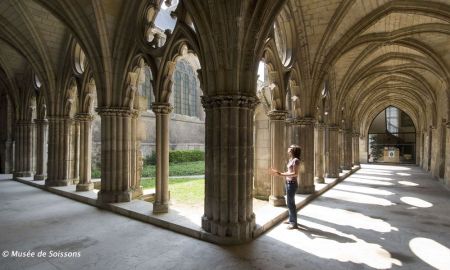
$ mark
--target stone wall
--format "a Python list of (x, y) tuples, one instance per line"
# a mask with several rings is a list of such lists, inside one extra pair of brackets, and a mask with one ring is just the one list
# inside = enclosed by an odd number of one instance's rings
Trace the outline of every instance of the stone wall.
[[(170, 136), (169, 140), (171, 150), (188, 150), (195, 149), (204, 150), (205, 138), (205, 125), (203, 121), (195, 117), (186, 116), (172, 113), (170, 116), (170, 125), (169, 130)], [(139, 119), (138, 138), (141, 138), (141, 150), (144, 157), (151, 155), (155, 148), (156, 131), (155, 122), (155, 114), (151, 111), (147, 111), (142, 113)], [(93, 123), (93, 143), (92, 156), (94, 164), (99, 164), (100, 160), (101, 142), (100, 143), (101, 133), (100, 135), (101, 126), (100, 117), (97, 115)]]

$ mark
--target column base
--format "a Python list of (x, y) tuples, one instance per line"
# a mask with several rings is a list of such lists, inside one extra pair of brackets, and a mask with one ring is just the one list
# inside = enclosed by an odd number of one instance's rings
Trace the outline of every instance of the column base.
[(327, 173), (326, 176), (328, 178), (337, 178), (340, 176), (337, 174), (331, 173)]
[(65, 186), (72, 185), (73, 183), (73, 179), (66, 179), (58, 180), (48, 179), (48, 177), (45, 181), (45, 186)]
[(98, 194), (97, 202), (98, 201), (101, 203), (111, 203), (130, 202), (132, 199), (132, 195), (130, 191), (100, 191)]
[(315, 180), (316, 183), (320, 183), (321, 184), (325, 183), (324, 177), (316, 177)]
[(83, 183), (78, 183), (76, 186), (76, 190), (77, 192), (82, 191), (89, 191), (94, 189), (94, 183), (90, 182), (91, 183), (87, 183), (81, 184)]
[(206, 231), (218, 237), (218, 239), (215, 239), (216, 242), (224, 244), (234, 244), (247, 242), (251, 240), (253, 236), (253, 232), (255, 228), (255, 218), (254, 213), (250, 220), (245, 221), (236, 223), (222, 223), (219, 221), (210, 220), (205, 216), (202, 217), (202, 228)]
[(341, 169), (346, 170), (351, 170), (352, 168), (352, 166), (348, 165), (346, 166), (345, 166)]
[(270, 196), (269, 199), (269, 204), (273, 205), (274, 206), (285, 206), (286, 204), (285, 198), (284, 197), (274, 196)]
[(76, 185), (80, 182), (78, 178), (74, 178), (76, 179), (73, 179), (73, 184)]
[(133, 188), (132, 191), (132, 198), (134, 199), (139, 197), (143, 195), (143, 188), (144, 187), (140, 186), (137, 188)]
[(34, 180), (36, 181), (45, 180), (46, 176), (47, 175), (36, 175), (38, 174), (34, 175)]
[(16, 179), (19, 177), (29, 177), (33, 176), (33, 173), (31, 172), (13, 172), (13, 178)]
[(153, 206), (153, 213), (157, 214), (162, 213), (168, 213), (169, 209), (169, 208), (168, 204), (164, 204), (154, 203)]
[(310, 194), (315, 192), (315, 185), (305, 186), (299, 185), (296, 193), (299, 194)]

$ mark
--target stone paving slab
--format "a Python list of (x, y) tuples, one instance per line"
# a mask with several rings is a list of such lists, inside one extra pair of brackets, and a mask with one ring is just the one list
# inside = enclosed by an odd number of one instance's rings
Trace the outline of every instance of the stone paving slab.
[[(37, 181), (30, 177), (21, 177), (14, 180), (22, 183), (46, 190), (65, 197), (94, 206), (112, 211), (119, 214), (193, 237), (211, 242), (225, 244), (222, 239), (208, 233), (201, 228), (201, 218), (203, 214), (203, 207), (191, 207), (180, 204), (170, 205), (169, 213), (157, 214), (152, 213), (153, 207), (152, 203), (141, 200), (134, 200), (130, 202), (122, 203), (104, 204), (97, 202), (97, 194), (98, 190), (80, 192), (76, 192), (76, 185), (72, 185), (59, 187), (45, 187), (45, 181)], [(257, 227), (253, 234), (253, 239), (266, 232), (281, 222), (288, 217), (288, 211), (286, 207), (274, 207), (267, 201), (253, 199), (253, 206)], [(320, 184), (316, 183), (316, 192), (312, 194), (296, 194), (296, 202), (297, 210), (299, 210), (360, 168), (359, 166), (355, 166), (351, 171), (343, 171), (338, 178), (325, 178), (325, 184)], [(7, 179), (13, 176), (1, 176)]]

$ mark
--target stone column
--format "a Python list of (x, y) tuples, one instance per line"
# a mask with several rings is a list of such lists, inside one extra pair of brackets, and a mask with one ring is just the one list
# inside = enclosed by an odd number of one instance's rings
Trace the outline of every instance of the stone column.
[[(275, 110), (268, 113), (269, 119), (270, 130), (271, 162), (271, 166), (281, 171), (285, 171), (285, 164), (286, 148), (285, 141), (286, 135), (285, 121), (287, 113), (286, 111)], [(271, 176), (271, 194), (269, 198), (269, 203), (274, 206), (281, 206), (286, 205), (284, 197), (284, 181), (278, 176)]]
[(327, 136), (328, 154), (329, 159), (328, 160), (328, 167), (327, 165), (328, 170), (326, 174), (326, 177), (331, 178), (335, 178), (339, 177), (339, 156), (338, 139), (339, 141), (338, 134), (338, 127), (334, 125), (329, 125), (328, 128)]
[(317, 122), (315, 126), (315, 179), (317, 183), (324, 183), (324, 175), (325, 145), (325, 126), (323, 123)]
[(13, 159), (14, 157), (13, 152), (14, 141), (10, 140), (7, 140), (3, 142), (3, 145), (1, 150), (3, 151), (1, 155), (2, 155), (4, 159), (3, 162), (2, 166), (3, 166), (3, 173), (9, 174), (9, 173), (13, 172), (13, 167), (14, 169), (13, 163)]
[(46, 148), (47, 140), (48, 120), (46, 119), (37, 119), (35, 120), (37, 131), (37, 137), (36, 150), (37, 154), (36, 165), (36, 172), (34, 176), (34, 180), (45, 180), (46, 176), (47, 168), (47, 156), (45, 152)]
[(339, 128), (338, 133), (338, 140), (339, 158), (339, 172), (341, 173), (344, 166), (344, 133), (343, 129)]
[(137, 109), (132, 116), (131, 123), (131, 127), (134, 132), (132, 132), (131, 136), (131, 185), (132, 197), (133, 199), (139, 197), (143, 195), (143, 190), (141, 184), (140, 186), (141, 180), (142, 164), (142, 155), (140, 147), (140, 142), (138, 138), (138, 121), (140, 114)]
[(73, 147), (71, 155), (72, 159), (71, 176), (73, 180), (73, 184), (77, 184), (79, 183), (80, 163), (80, 123), (76, 118), (74, 122), (73, 120), (71, 139), (72, 141), (71, 143), (71, 147)]
[(45, 184), (47, 186), (65, 186), (73, 184), (73, 179), (71, 173), (71, 138), (73, 121), (70, 117), (48, 116), (49, 129), (48, 152), (48, 169), (47, 178)]
[(169, 184), (168, 186), (169, 178), (169, 115), (173, 108), (171, 107), (169, 103), (153, 103), (152, 110), (154, 111), (156, 120), (156, 151), (157, 159), (156, 170), (155, 193), (155, 200), (153, 206), (153, 213), (168, 213), (169, 193)]
[(297, 130), (296, 133), (298, 137), (298, 143), (301, 148), (301, 160), (299, 176), (299, 185), (296, 193), (303, 194), (309, 194), (315, 192), (314, 179), (314, 124), (315, 120), (312, 118), (303, 118), (301, 119), (293, 119), (293, 128)]
[(21, 177), (28, 177), (33, 176), (33, 136), (35, 125), (31, 120), (21, 120), (16, 123), (15, 160), (15, 167), (13, 175), (14, 178)]
[(352, 138), (352, 133), (350, 129), (347, 129), (343, 130), (343, 137), (344, 145), (343, 143), (344, 149), (344, 153), (343, 169), (347, 170), (351, 170), (352, 168), (352, 151), (353, 147), (352, 146), (353, 141)]
[(360, 165), (360, 161), (359, 144), (359, 133), (353, 133), (353, 157), (352, 164), (355, 165)]
[(202, 103), (206, 111), (205, 128), (205, 207), (205, 212), (202, 218), (202, 228), (214, 235), (221, 237), (229, 237), (235, 242), (240, 242), (250, 240), (255, 226), (255, 216), (253, 212), (253, 189), (252, 185), (253, 171), (253, 124), (254, 110), (258, 101), (256, 97), (234, 95), (230, 96), (202, 96)]
[(131, 182), (131, 121), (133, 111), (126, 108), (104, 107), (96, 109), (101, 117), (101, 175), (102, 179), (101, 184), (101, 189), (98, 195), (98, 201), (102, 203), (130, 202), (132, 198), (132, 193), (130, 188)]
[(94, 185), (91, 181), (91, 169), (92, 157), (91, 159), (92, 151), (92, 122), (94, 118), (92, 114), (88, 113), (80, 113), (76, 115), (76, 118), (79, 123), (79, 131), (80, 137), (79, 139), (80, 143), (80, 147), (79, 154), (80, 152), (79, 171), (79, 182), (76, 187), (76, 191), (88, 191), (93, 189)]

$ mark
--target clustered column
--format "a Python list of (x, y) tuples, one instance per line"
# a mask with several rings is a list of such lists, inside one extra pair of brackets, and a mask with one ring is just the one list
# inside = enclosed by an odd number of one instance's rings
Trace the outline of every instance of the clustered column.
[(355, 165), (360, 165), (359, 150), (359, 133), (353, 133), (353, 159), (352, 163)]
[(350, 129), (346, 129), (344, 130), (343, 131), (344, 149), (343, 154), (344, 156), (343, 169), (347, 170), (351, 170), (352, 168), (352, 143), (353, 145), (352, 133)]
[(71, 140), (73, 120), (70, 117), (48, 116), (49, 129), (48, 152), (48, 173), (45, 185), (48, 186), (65, 186), (73, 184), (74, 180), (71, 174), (73, 169), (71, 165), (71, 151), (73, 146)]
[[(286, 128), (285, 120), (287, 115), (286, 111), (277, 110), (268, 112), (270, 126), (271, 154), (271, 166), (280, 170), (283, 171), (285, 166), (284, 162), (286, 154), (286, 148), (284, 144), (285, 140)], [(269, 203), (275, 206), (281, 206), (286, 205), (284, 197), (284, 181), (278, 176), (271, 176), (271, 194), (269, 198)]]
[(33, 142), (34, 134), (35, 124), (29, 120), (19, 120), (16, 124), (16, 132), (15, 136), (16, 140), (15, 157), (15, 169), (13, 175), (14, 178), (21, 177), (28, 177), (33, 176), (33, 152), (34, 140)]
[(132, 198), (132, 193), (130, 189), (132, 172), (131, 169), (131, 135), (132, 131), (131, 126), (132, 115), (133, 111), (129, 109), (123, 108), (106, 107), (96, 109), (101, 117), (101, 132), (102, 136), (101, 145), (101, 189), (98, 195), (98, 202), (105, 203), (130, 202)]
[(156, 117), (156, 153), (157, 157), (155, 191), (155, 200), (153, 206), (153, 213), (164, 213), (168, 212), (169, 194), (169, 184), (168, 186), (169, 176), (169, 115), (173, 108), (167, 103), (153, 103), (152, 108)]
[(34, 180), (45, 180), (47, 168), (46, 151), (47, 138), (48, 120), (46, 119), (36, 119), (35, 122), (36, 124), (37, 134), (36, 153), (37, 151), (36, 166), (36, 172), (34, 176)]
[(342, 172), (342, 170), (344, 166), (344, 133), (343, 129), (339, 128), (338, 133), (338, 140), (339, 158), (339, 172)]
[(92, 114), (86, 113), (80, 113), (76, 115), (76, 119), (79, 123), (80, 144), (80, 148), (79, 152), (81, 156), (79, 166), (79, 182), (76, 187), (76, 191), (87, 191), (92, 190), (94, 186), (91, 180), (91, 168), (92, 156), (91, 158), (92, 150), (92, 122), (94, 118)]
[(131, 135), (131, 173), (132, 171), (131, 178), (131, 185), (132, 197), (133, 199), (139, 197), (143, 194), (143, 190), (141, 184), (140, 186), (141, 181), (142, 165), (143, 160), (142, 159), (142, 154), (140, 148), (140, 141), (138, 137), (139, 132), (138, 129), (138, 121), (140, 114), (140, 110), (135, 110), (132, 115), (131, 123), (131, 127), (133, 131)]
[(321, 122), (317, 122), (316, 125), (316, 129), (315, 136), (316, 134), (315, 143), (315, 174), (317, 183), (324, 183), (324, 172), (325, 144), (325, 125)]
[(328, 163), (327, 167), (328, 171), (327, 170), (326, 176), (329, 178), (335, 178), (339, 177), (339, 155), (340, 155), (338, 143), (339, 139), (338, 132), (339, 128), (337, 126), (333, 125), (329, 125), (328, 128), (327, 137), (326, 137), (328, 148)]
[(312, 118), (303, 118), (301, 119), (293, 119), (292, 126), (296, 131), (293, 132), (296, 133), (298, 137), (298, 143), (302, 149), (301, 154), (301, 163), (299, 176), (299, 186), (296, 193), (303, 194), (307, 194), (315, 192), (314, 177), (314, 124), (315, 120)]
[(205, 169), (205, 212), (202, 218), (202, 228), (214, 235), (221, 237), (229, 237), (232, 242), (240, 242), (250, 240), (255, 226), (255, 217), (253, 211), (252, 181), (253, 175), (253, 119), (255, 106), (258, 102), (256, 97), (234, 95), (230, 96), (222, 96), (202, 97), (202, 103), (206, 112), (205, 126), (206, 130)]

